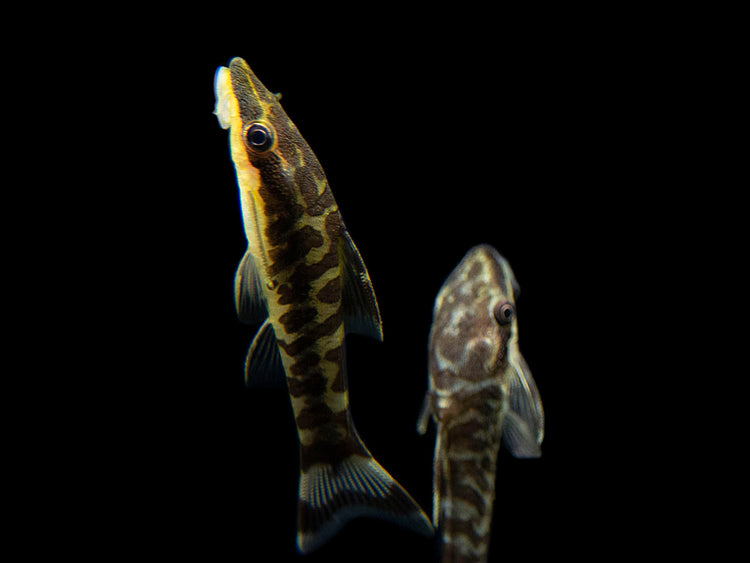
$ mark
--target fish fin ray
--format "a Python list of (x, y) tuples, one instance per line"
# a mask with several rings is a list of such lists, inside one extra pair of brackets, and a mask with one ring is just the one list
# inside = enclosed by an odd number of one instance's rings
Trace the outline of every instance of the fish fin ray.
[(340, 250), (342, 257), (342, 300), (345, 328), (348, 333), (362, 334), (382, 341), (382, 325), (378, 305), (369, 275), (364, 263), (353, 241), (347, 231), (343, 230), (340, 240)]
[(377, 461), (365, 452), (364, 454), (352, 454), (336, 465), (317, 463), (301, 473), (299, 491), (299, 522), (297, 545), (300, 552), (308, 553), (317, 549), (333, 537), (349, 520), (359, 517), (374, 517), (384, 519), (426, 535), (432, 535), (433, 531), (427, 516), (401, 485), (397, 483)]
[(429, 389), (425, 394), (417, 424), (417, 431), (420, 435), (424, 435), (427, 430), (430, 418), (433, 412), (433, 393)]
[(259, 329), (248, 351), (245, 366), (245, 381), (248, 386), (265, 388), (282, 386), (285, 382), (285, 373), (273, 327), (268, 318)]
[(433, 476), (433, 512), (432, 517), (433, 525), (436, 530), (440, 530), (443, 492), (443, 489), (446, 485), (446, 475), (447, 453), (443, 451), (443, 433), (441, 425), (438, 426), (433, 464), (434, 465)]
[(509, 393), (509, 409), (505, 416), (503, 423), (502, 437), (504, 446), (517, 458), (538, 457), (542, 454), (540, 448), (543, 439), (544, 431), (544, 415), (542, 405), (537, 387), (527, 364), (519, 352), (516, 350), (511, 353), (510, 361), (511, 367), (508, 371)]
[(502, 438), (503, 444), (511, 453), (515, 458), (537, 458), (541, 456), (541, 449), (527, 423), (514, 411), (510, 411), (504, 416), (502, 431)]
[(261, 323), (268, 317), (268, 308), (263, 294), (259, 270), (255, 259), (248, 249), (243, 257), (237, 269), (235, 276), (235, 304), (238, 316), (242, 322), (250, 324)]

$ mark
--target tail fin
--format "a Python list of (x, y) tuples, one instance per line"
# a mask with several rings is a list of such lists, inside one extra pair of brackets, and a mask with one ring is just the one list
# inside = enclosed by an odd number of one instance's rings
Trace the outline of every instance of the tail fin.
[(383, 518), (425, 535), (432, 535), (433, 530), (428, 518), (412, 498), (366, 450), (362, 452), (350, 454), (337, 464), (316, 463), (301, 473), (299, 489), (299, 515), (297, 545), (300, 552), (308, 553), (322, 546), (349, 520), (362, 516)]

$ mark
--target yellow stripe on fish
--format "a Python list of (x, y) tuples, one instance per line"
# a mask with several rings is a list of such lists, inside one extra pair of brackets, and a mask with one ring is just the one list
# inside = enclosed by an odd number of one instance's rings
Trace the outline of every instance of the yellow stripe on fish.
[(227, 67), (218, 68), (215, 80), (216, 114), (222, 127), (229, 130), (231, 156), (235, 165), (248, 248), (235, 277), (235, 295), (239, 317), (245, 322), (261, 324), (248, 353), (245, 373), (249, 384), (278, 374), (285, 376), (300, 438), (300, 465), (298, 547), (302, 552), (312, 551), (331, 538), (346, 521), (357, 516), (380, 516), (426, 534), (433, 532), (428, 518), (405, 490), (376, 462), (359, 437), (351, 420), (345, 366), (344, 333), (359, 333), (382, 339), (380, 314), (367, 270), (345, 227), (325, 175), (315, 155), (279, 104), (279, 97), (266, 89), (243, 59), (234, 58)]

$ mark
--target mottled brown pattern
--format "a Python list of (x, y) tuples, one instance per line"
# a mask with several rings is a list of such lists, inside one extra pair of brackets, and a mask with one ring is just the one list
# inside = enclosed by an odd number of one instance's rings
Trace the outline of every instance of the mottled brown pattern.
[(328, 282), (325, 286), (318, 291), (316, 298), (323, 303), (329, 304), (338, 302), (341, 298), (341, 282), (340, 277), (336, 277)]
[[(324, 213), (327, 209), (335, 204), (333, 197), (323, 173), (318, 167), (312, 166), (296, 167), (294, 174), (294, 179), (304, 200), (307, 213), (311, 216), (318, 216)], [(319, 194), (318, 182), (325, 183), (325, 189)]]
[(302, 472), (306, 472), (310, 467), (316, 464), (323, 464), (330, 465), (335, 468), (348, 457), (354, 455), (369, 456), (366, 450), (359, 441), (355, 435), (350, 434), (346, 436), (328, 436), (320, 435), (315, 443), (309, 446), (302, 445), (300, 449), (300, 464)]
[(463, 554), (458, 552), (452, 544), (448, 543), (443, 545), (442, 563), (486, 563), (486, 556), (481, 556), (473, 554)]
[[(327, 180), (315, 156), (276, 100), (241, 59), (234, 59), (230, 64), (232, 88), (239, 102), (241, 125), (232, 117), (232, 155), (242, 148), (250, 163), (259, 173), (259, 181), (241, 182), (240, 163), (236, 162), (241, 189), (254, 191), (252, 201), (243, 193), (243, 210), (249, 243), (254, 244), (256, 233), (250, 230), (258, 211), (263, 213), (261, 240), (253, 249), (265, 253), (260, 258), (266, 269), (261, 272), (263, 287), (276, 292), (275, 303), (269, 293), (269, 307), (288, 377), (287, 381), (300, 437), (300, 463), (303, 481), (313, 465), (321, 465), (316, 484), (353, 454), (367, 459), (371, 456), (358, 438), (350, 418), (346, 393), (345, 356), (343, 341), (342, 285), (339, 246), (344, 227)], [(421, 510), (374, 462), (366, 465), (370, 476), (387, 488), (392, 486), (386, 497), (373, 498), (366, 490), (344, 491), (330, 499), (323, 512), (311, 508), (312, 497), (300, 498), (298, 548), (304, 552), (318, 548), (346, 520), (371, 508), (376, 512), (386, 512), (405, 517), (411, 525), (423, 531), (429, 526)], [(239, 125), (245, 132), (251, 122), (259, 122), (274, 134), (274, 143), (259, 152), (246, 140), (237, 138)], [(354, 511), (335, 513), (351, 504), (358, 505)], [(301, 482), (300, 495), (309, 491)], [(368, 473), (364, 471), (362, 483), (368, 483)], [(225, 119), (220, 114), (220, 124), (225, 127)]]
[(320, 355), (314, 351), (310, 351), (299, 358), (295, 358), (295, 362), (291, 365), (290, 370), (293, 376), (300, 376), (310, 372), (314, 368), (318, 366), (321, 360)]
[(303, 396), (317, 398), (321, 397), (326, 393), (327, 387), (327, 379), (317, 370), (307, 374), (303, 377), (288, 377), (287, 380), (289, 392), (293, 398), (298, 398)]
[(284, 305), (301, 304), (310, 302), (311, 297), (311, 284), (330, 270), (339, 267), (339, 257), (337, 247), (335, 243), (322, 258), (319, 262), (313, 264), (309, 264), (300, 263), (295, 266), (293, 271), (286, 282), (279, 285), (276, 291), (279, 296), (277, 304)]
[(332, 349), (327, 352), (325, 356), (325, 359), (331, 362), (337, 363), (340, 367), (331, 385), (331, 391), (338, 393), (342, 393), (347, 391), (347, 385), (345, 369), (345, 348), (343, 344), (340, 346)]
[(482, 432), (482, 426), (474, 420), (457, 426), (451, 426), (447, 431), (448, 440), (446, 444), (447, 452), (449, 455), (453, 453), (480, 452), (492, 445), (485, 432)]
[(299, 286), (308, 286), (310, 282), (318, 279), (329, 270), (339, 266), (339, 258), (337, 244), (332, 244), (328, 251), (318, 262), (311, 264), (299, 264), (290, 277), (290, 283)]
[(452, 490), (454, 499), (461, 499), (469, 503), (475, 507), (480, 516), (484, 516), (487, 512), (484, 496), (469, 486), (458, 484)]
[(321, 233), (308, 224), (300, 228), (296, 228), (285, 234), (277, 236), (276, 241), (278, 246), (274, 247), (269, 250), (269, 257), (271, 261), (269, 268), (269, 272), (272, 276), (284, 271), (292, 266), (301, 262), (313, 248), (322, 247), (325, 241)]
[(456, 475), (465, 475), (470, 474), (479, 488), (486, 493), (491, 493), (494, 486), (494, 471), (496, 466), (496, 462), (489, 453), (485, 452), (485, 454), (478, 458), (466, 459), (457, 459), (451, 460), (451, 471)]
[(330, 407), (322, 401), (316, 401), (300, 410), (296, 417), (297, 427), (304, 430), (317, 428), (332, 421), (334, 414)]
[(334, 333), (342, 324), (342, 316), (339, 309), (338, 313), (333, 315), (322, 322), (314, 325), (290, 343), (282, 339), (278, 339), (278, 343), (290, 357), (295, 357), (310, 347), (319, 339), (324, 336), (328, 336)]
[(340, 214), (337, 212), (328, 215), (326, 218), (324, 223), (326, 232), (328, 234), (332, 241), (338, 241), (342, 231), (344, 229)]
[(316, 201), (307, 208), (307, 213), (312, 216), (322, 215), (326, 210), (334, 206), (335, 202), (333, 195), (327, 183), (326, 182), (325, 188)]
[(279, 322), (284, 326), (284, 331), (288, 334), (294, 334), (300, 332), (308, 324), (316, 318), (317, 314), (317, 308), (307, 305), (303, 305), (289, 308), (286, 313), (285, 313), (279, 317)]
[(304, 213), (304, 208), (297, 200), (297, 194), (287, 177), (287, 173), (278, 155), (272, 154), (254, 162), (254, 166), (259, 170), (261, 178), (257, 193), (263, 201), (268, 222), (266, 227), (265, 234), (272, 247), (279, 245), (293, 232), (299, 227), (298, 222)]
[(454, 537), (460, 534), (469, 540), (470, 543), (475, 547), (479, 547), (485, 538), (485, 535), (477, 533), (474, 528), (471, 521), (459, 519), (451, 519), (450, 523), (446, 523), (446, 527), (450, 527)]
[(499, 303), (514, 303), (510, 286), (513, 282), (512, 271), (503, 269), (504, 260), (492, 247), (481, 245), (470, 251), (448, 277), (440, 291), (431, 329), (429, 363), (433, 416), (438, 423), (440, 450), (435, 453), (435, 489), (440, 495), (438, 507), (443, 535), (443, 563), (485, 563), (490, 535), (475, 531), (489, 529), (494, 498), (497, 456), (501, 441), (501, 417), (506, 391), (504, 379), (508, 364), (508, 344), (511, 338), (511, 323), (499, 323), (492, 312)]

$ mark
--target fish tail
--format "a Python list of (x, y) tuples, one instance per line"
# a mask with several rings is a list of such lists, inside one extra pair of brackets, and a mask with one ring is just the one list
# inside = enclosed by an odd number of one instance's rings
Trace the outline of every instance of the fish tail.
[[(313, 464), (305, 455), (306, 447), (302, 449), (298, 507), (299, 511), (297, 545), (300, 552), (307, 553), (315, 550), (328, 541), (350, 520), (361, 516), (381, 518), (428, 536), (433, 534), (433, 529), (425, 513), (408, 493), (372, 456), (351, 427), (353, 438), (348, 446), (310, 448), (315, 454)], [(321, 450), (328, 459), (321, 459)]]

